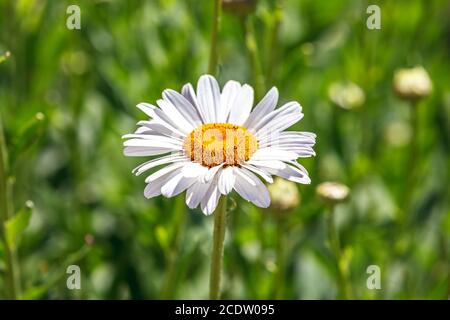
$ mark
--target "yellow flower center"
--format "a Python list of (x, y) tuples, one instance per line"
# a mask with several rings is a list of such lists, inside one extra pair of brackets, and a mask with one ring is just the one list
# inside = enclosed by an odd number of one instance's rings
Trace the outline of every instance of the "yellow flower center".
[(184, 142), (184, 149), (187, 156), (193, 161), (201, 164), (207, 167), (213, 167), (222, 164), (236, 166), (245, 161), (249, 160), (258, 148), (258, 142), (255, 136), (243, 127), (226, 123), (207, 123), (199, 126), (190, 133), (186, 138)]

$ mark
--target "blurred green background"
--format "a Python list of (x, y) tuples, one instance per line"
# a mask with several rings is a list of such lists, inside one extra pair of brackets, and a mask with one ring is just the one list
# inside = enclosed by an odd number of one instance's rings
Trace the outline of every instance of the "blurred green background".
[[(450, 292), (450, 206), (449, 202), (450, 92), (450, 3), (444, 0), (374, 1), (260, 0), (254, 13), (245, 18), (224, 11), (220, 31), (218, 79), (222, 85), (229, 79), (250, 83), (261, 93), (276, 84), (280, 92), (280, 104), (293, 99), (301, 103), (306, 117), (292, 129), (317, 132), (316, 157), (300, 161), (309, 171), (313, 184), (299, 187), (302, 203), (290, 213), (261, 210), (234, 195), (235, 209), (229, 214), (224, 263), (223, 298), (337, 299), (337, 267), (329, 249), (324, 213), (326, 208), (314, 192), (318, 183), (331, 180), (349, 185), (351, 198), (336, 207), (336, 218), (353, 297), (364, 299), (447, 299)], [(32, 212), (28, 227), (16, 239), (22, 298), (113, 299), (207, 298), (213, 218), (180, 206), (180, 201), (160, 197), (146, 201), (143, 195), (144, 177), (134, 177), (130, 171), (144, 159), (123, 157), (121, 135), (134, 131), (136, 122), (146, 118), (134, 105), (143, 101), (153, 103), (165, 88), (180, 89), (185, 82), (195, 82), (207, 69), (214, 1), (187, 0), (107, 1), (0, 0), (0, 56), (10, 50), (11, 56), (0, 64), (0, 112), (8, 156), (8, 199), (9, 213)], [(392, 80), (396, 69), (423, 65), (433, 82), (433, 92), (418, 104), (417, 135), (411, 125), (412, 106), (394, 95)], [(345, 111), (329, 98), (331, 84), (350, 82), (359, 86), (366, 96), (360, 107)], [(81, 290), (66, 289), (66, 266), (73, 264), (81, 266)], [(67, 8), (71, 3), (81, 7), (81, 30), (66, 29)], [(381, 7), (381, 30), (368, 30), (366, 8), (372, 3)], [(369, 290), (366, 285), (368, 265), (379, 265), (381, 273), (381, 290)], [(283, 221), (284, 274), (280, 279), (276, 248), (280, 237), (276, 227)], [(412, 140), (416, 141), (415, 184), (408, 183)], [(6, 256), (4, 245), (0, 245), (0, 273), (5, 274)], [(0, 296), (6, 298), (4, 276), (0, 279)], [(29, 199), (35, 204), (31, 211), (24, 208)]]

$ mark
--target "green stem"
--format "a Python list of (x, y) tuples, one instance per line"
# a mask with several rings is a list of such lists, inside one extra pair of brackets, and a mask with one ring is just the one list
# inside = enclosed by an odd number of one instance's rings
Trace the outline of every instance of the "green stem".
[(403, 205), (403, 215), (401, 219), (400, 223), (402, 227), (406, 227), (408, 221), (408, 217), (411, 207), (412, 195), (414, 191), (416, 179), (416, 173), (418, 153), (418, 107), (417, 102), (411, 102), (410, 110), (411, 114), (411, 119), (410, 119), (412, 131), (410, 151), (407, 168), (407, 176), (404, 196)]
[(261, 63), (259, 57), (259, 52), (255, 35), (254, 25), (251, 15), (246, 15), (242, 21), (245, 37), (245, 42), (249, 57), (252, 73), (253, 80), (255, 85), (255, 99), (257, 100), (261, 98), (261, 94), (265, 89), (265, 78), (262, 70)]
[(270, 41), (269, 54), (268, 62), (269, 66), (267, 70), (267, 84), (272, 85), (274, 81), (274, 75), (276, 70), (278, 58), (278, 47), (280, 28), (282, 22), (283, 16), (283, 11), (282, 9), (283, 5), (282, 0), (275, 0), (275, 4), (273, 12), (274, 20), (271, 32), (271, 37)]
[(223, 252), (225, 235), (226, 225), (227, 201), (227, 197), (222, 197), (214, 214), (214, 222), (213, 243), (211, 263), (210, 278), (210, 300), (218, 300), (220, 297), (220, 286), (221, 272)]
[(177, 280), (177, 274), (178, 266), (177, 266), (180, 250), (180, 246), (183, 235), (186, 213), (185, 215), (185, 210), (184, 197), (180, 196), (176, 197), (175, 208), (174, 227), (170, 249), (167, 261), (168, 267), (166, 277), (163, 286), (162, 295), (163, 299), (171, 299), (175, 296), (175, 292)]
[(218, 36), (221, 14), (221, 0), (214, 0), (214, 13), (212, 31), (211, 37), (210, 52), (208, 71), (209, 74), (214, 75), (216, 71), (218, 59)]
[(351, 289), (350, 284), (348, 280), (346, 268), (343, 266), (344, 262), (342, 259), (342, 254), (340, 246), (339, 238), (338, 233), (336, 227), (334, 216), (334, 205), (331, 205), (327, 216), (327, 227), (328, 229), (330, 246), (335, 259), (338, 273), (338, 281), (340, 296), (343, 299), (352, 299)]
[(275, 299), (284, 299), (285, 274), (285, 255), (284, 248), (285, 244), (284, 239), (285, 230), (284, 217), (277, 217), (277, 233), (276, 256), (276, 269), (275, 282), (276, 280), (275, 287)]
[(18, 295), (19, 282), (17, 269), (18, 265), (15, 252), (10, 246), (7, 240), (5, 232), (5, 223), (10, 217), (11, 206), (10, 201), (10, 191), (9, 189), (10, 185), (8, 179), (8, 163), (7, 150), (3, 130), (2, 120), (0, 116), (0, 228), (1, 236), (4, 246), (6, 267), (5, 276), (6, 297), (10, 299), (16, 299)]

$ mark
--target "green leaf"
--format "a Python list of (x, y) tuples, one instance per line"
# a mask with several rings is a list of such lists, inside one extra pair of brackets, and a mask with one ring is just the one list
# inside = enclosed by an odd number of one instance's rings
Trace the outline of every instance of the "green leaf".
[(49, 288), (45, 285), (41, 285), (41, 286), (32, 287), (27, 289), (24, 294), (23, 293), (22, 299), (27, 300), (32, 300), (41, 299), (47, 292)]
[(13, 145), (10, 152), (11, 163), (15, 164), (19, 158), (22, 159), (28, 157), (27, 152), (32, 148), (39, 142), (45, 131), (46, 123), (46, 118), (44, 114), (40, 112), (38, 112), (28, 121), (20, 128), (18, 134), (14, 137), (13, 141)]
[(28, 226), (32, 214), (33, 204), (31, 201), (27, 201), (26, 205), (15, 215), (7, 220), (5, 223), (5, 229), (6, 239), (11, 249), (15, 250), (18, 246), (19, 241), (22, 234)]

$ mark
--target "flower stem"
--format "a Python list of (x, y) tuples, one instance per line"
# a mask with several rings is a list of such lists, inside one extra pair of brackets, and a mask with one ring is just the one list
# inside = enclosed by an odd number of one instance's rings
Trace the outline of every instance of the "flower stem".
[(410, 152), (407, 167), (407, 176), (404, 196), (403, 203), (403, 214), (400, 223), (401, 227), (405, 228), (407, 224), (408, 220), (408, 214), (411, 208), (412, 195), (414, 191), (416, 179), (416, 173), (418, 153), (418, 107), (417, 102), (413, 101), (411, 104), (410, 109), (412, 134), (411, 139)]
[(175, 296), (175, 292), (177, 276), (177, 265), (178, 259), (180, 252), (180, 245), (183, 235), (186, 213), (185, 215), (185, 210), (184, 197), (178, 196), (175, 201), (175, 209), (174, 228), (170, 247), (167, 260), (168, 268), (167, 275), (164, 282), (163, 286), (162, 295), (163, 299), (171, 299)]
[(335, 223), (334, 214), (334, 205), (331, 205), (327, 217), (327, 225), (329, 236), (330, 246), (335, 259), (338, 273), (338, 283), (340, 295), (341, 299), (352, 299), (351, 289), (350, 284), (348, 280), (346, 268), (344, 267), (344, 263), (342, 259), (342, 254), (340, 246), (339, 238)]
[(227, 197), (222, 197), (219, 202), (218, 207), (214, 215), (214, 221), (213, 244), (210, 274), (210, 300), (218, 300), (220, 297), (220, 286), (221, 272), (223, 253), (225, 235), (226, 225), (227, 203)]
[(8, 164), (6, 144), (4, 137), (2, 121), (0, 116), (0, 230), (5, 252), (5, 260), (6, 264), (5, 277), (6, 297), (9, 299), (16, 299), (18, 294), (19, 282), (17, 268), (18, 264), (16, 258), (15, 251), (10, 246), (5, 233), (5, 222), (9, 219), (11, 207), (10, 201), (10, 191), (9, 189), (10, 185), (8, 181)]
[(211, 36), (210, 53), (208, 71), (209, 74), (214, 75), (216, 71), (218, 59), (218, 35), (221, 16), (221, 0), (214, 0), (214, 11), (212, 31)]
[(282, 22), (283, 16), (283, 0), (275, 0), (275, 6), (273, 11), (274, 19), (272, 27), (269, 51), (269, 56), (268, 60), (269, 66), (267, 70), (267, 84), (272, 85), (274, 81), (274, 76), (277, 66), (278, 57), (279, 39), (280, 27)]
[(255, 99), (258, 100), (261, 98), (261, 94), (265, 91), (265, 78), (262, 69), (261, 64), (258, 53), (259, 52), (255, 35), (253, 20), (251, 15), (246, 15), (242, 21), (245, 37), (245, 42), (247, 49), (249, 57), (251, 67), (252, 71), (252, 75), (255, 86)]
[(275, 299), (284, 299), (285, 274), (285, 255), (284, 248), (285, 244), (284, 239), (285, 230), (284, 217), (277, 217), (277, 233), (276, 256), (276, 271), (275, 282), (276, 280), (275, 287)]

